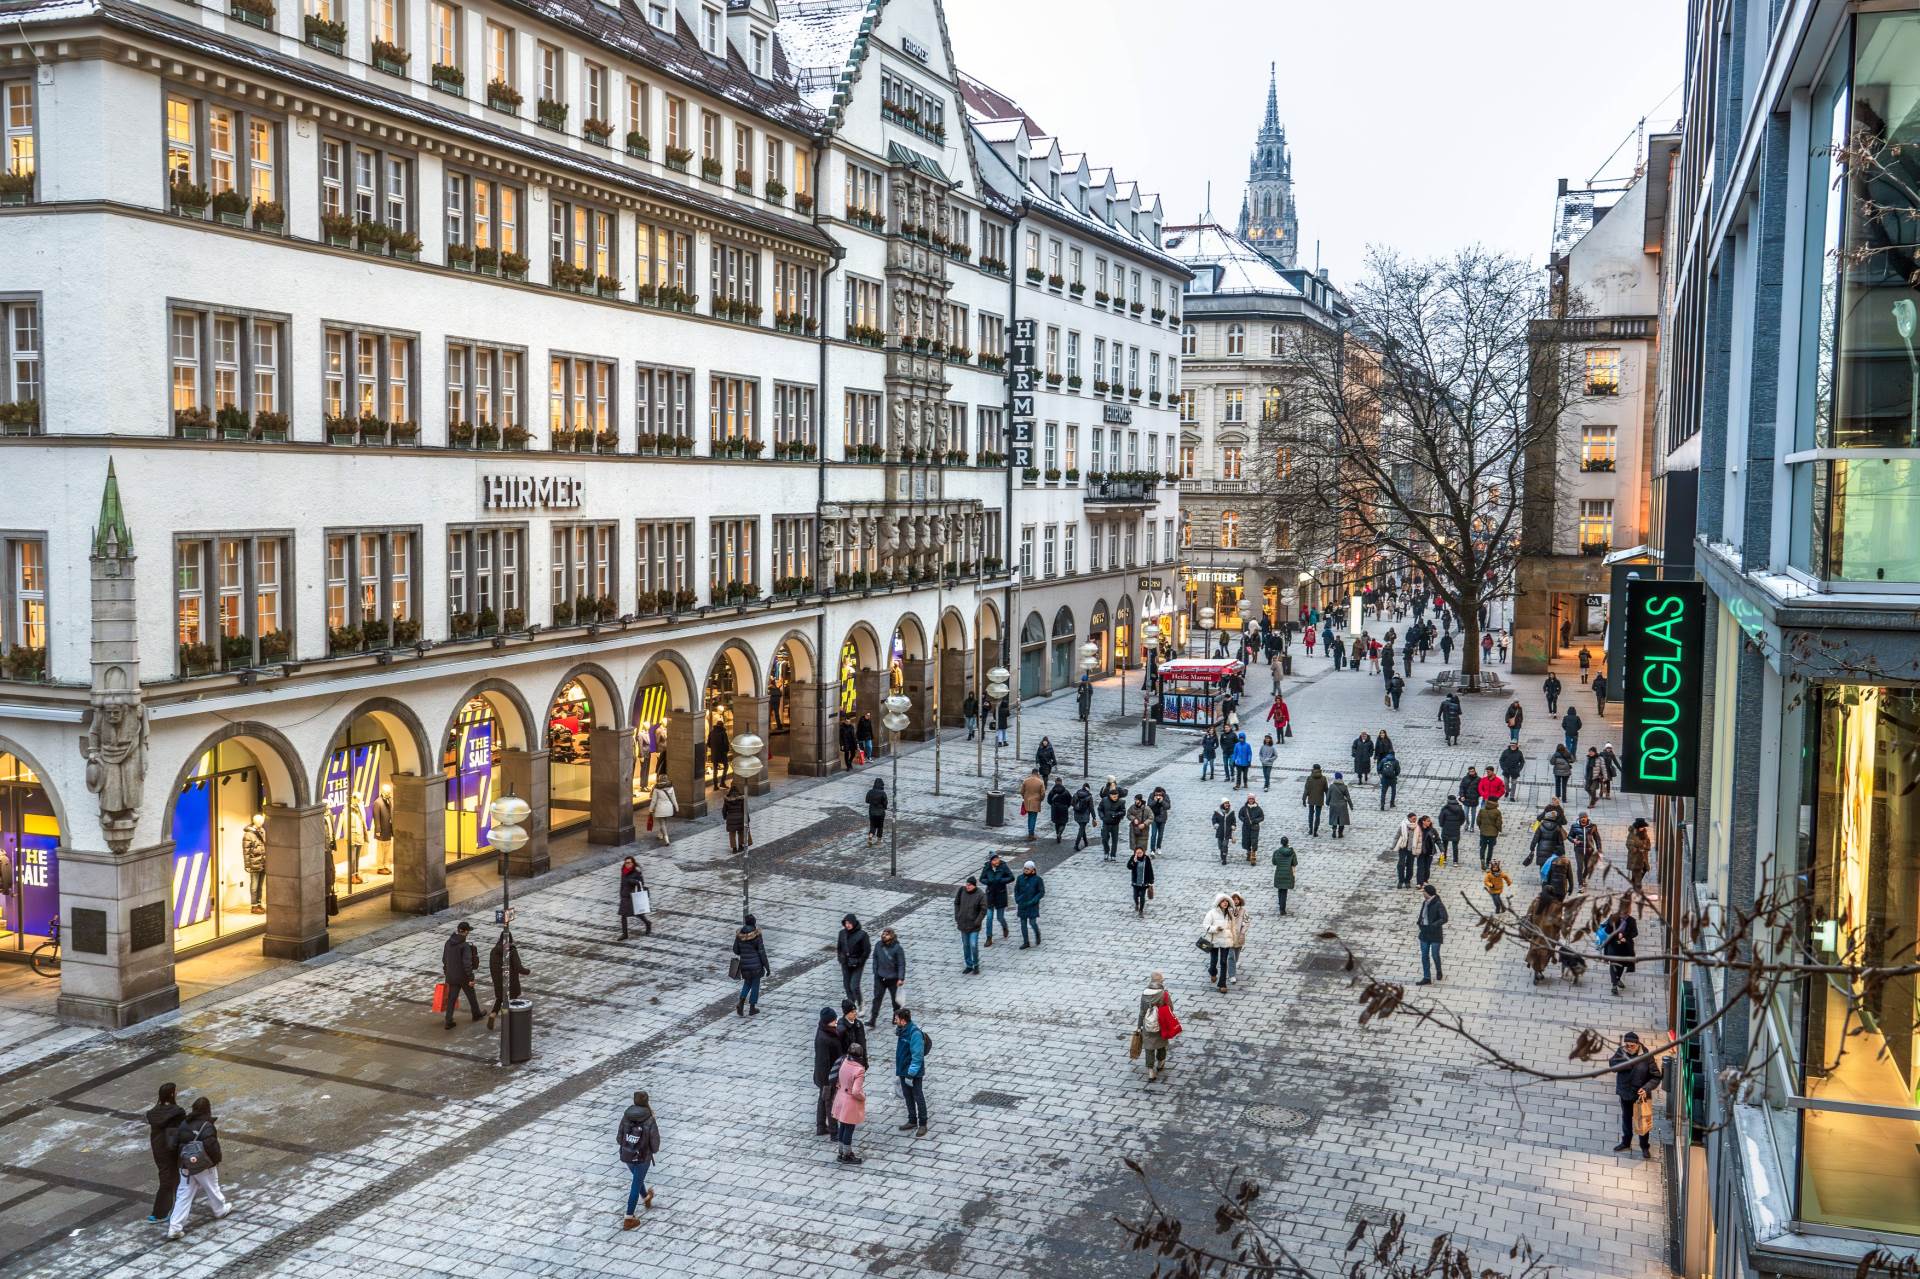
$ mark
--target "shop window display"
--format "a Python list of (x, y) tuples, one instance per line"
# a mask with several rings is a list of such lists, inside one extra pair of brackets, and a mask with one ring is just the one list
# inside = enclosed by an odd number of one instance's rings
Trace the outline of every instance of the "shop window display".
[(1056, 689), (1068, 688), (1077, 682), (1074, 621), (1071, 611), (1063, 607), (1056, 615), (1052, 625), (1051, 658), (1051, 670), (1052, 686)]
[(1133, 630), (1133, 609), (1130, 602), (1123, 601), (1117, 610), (1113, 637), (1115, 662), (1118, 668), (1129, 668), (1140, 664), (1131, 649)]
[(1022, 627), (1020, 662), (1020, 695), (1023, 699), (1038, 696), (1043, 688), (1045, 672), (1047, 635), (1045, 626), (1037, 612), (1029, 615)]
[(0, 751), (0, 951), (27, 951), (46, 938), (50, 922), (58, 916), (58, 855), (60, 832), (50, 799), (38, 776), (15, 756)]
[(669, 726), (667, 716), (673, 705), (665, 682), (656, 680), (641, 687), (636, 695), (634, 718), (634, 766), (631, 798), (636, 806), (650, 801), (655, 784), (666, 772), (665, 755)]
[(449, 863), (490, 852), (490, 806), (498, 791), (502, 730), (492, 707), (483, 697), (474, 697), (463, 706), (448, 738), (442, 759), (442, 768), (447, 777), (445, 809), (445, 856)]
[(262, 810), (266, 799), (258, 763), (249, 749), (229, 741), (202, 755), (174, 800), (172, 823), (172, 898), (175, 949), (186, 950), (265, 923), (265, 846)]
[(731, 660), (723, 655), (714, 663), (703, 692), (708, 746), (706, 764), (707, 781), (716, 783), (727, 776), (729, 763), (726, 752), (718, 750), (721, 740), (714, 732), (716, 725), (729, 743), (734, 731), (734, 714), (732, 701), (737, 685)]
[(565, 685), (550, 707), (547, 719), (547, 737), (550, 769), (549, 794), (551, 809), (551, 829), (557, 831), (585, 822), (589, 817), (591, 797), (591, 733), (595, 720), (591, 699), (583, 685), (577, 679)]
[[(356, 720), (345, 742), (338, 742), (329, 754), (320, 792), (328, 826), (328, 840), (333, 869), (332, 889), (343, 897), (390, 886), (392, 835), (391, 749), (387, 740), (364, 716)], [(376, 878), (383, 880), (372, 889), (366, 887)]]
[(858, 650), (855, 642), (850, 637), (843, 646), (839, 659), (840, 712), (843, 717), (851, 719), (857, 716), (857, 695), (856, 678), (860, 668)]
[(768, 673), (768, 720), (770, 737), (783, 738), (789, 734), (791, 727), (791, 690), (794, 674), (794, 669), (789, 646), (783, 643), (776, 651)]
[(892, 635), (889, 651), (889, 695), (903, 693), (905, 684), (904, 675), (904, 639), (901, 631), (897, 627)]

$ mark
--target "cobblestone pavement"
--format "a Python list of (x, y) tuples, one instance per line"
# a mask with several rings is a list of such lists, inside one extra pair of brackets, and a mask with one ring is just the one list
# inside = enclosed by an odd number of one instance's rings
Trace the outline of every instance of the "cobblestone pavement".
[[(1354, 1221), (1403, 1210), (1416, 1237), (1451, 1229), (1489, 1264), (1524, 1236), (1568, 1276), (1664, 1274), (1663, 1162), (1611, 1154), (1617, 1116), (1610, 1081), (1516, 1087), (1455, 1039), (1401, 1018), (1359, 1029), (1354, 988), (1316, 932), (1333, 927), (1387, 978), (1417, 977), (1413, 893), (1396, 893), (1387, 848), (1393, 818), (1363, 789), (1350, 839), (1307, 838), (1298, 794), (1308, 763), (1342, 768), (1356, 732), (1388, 727), (1407, 767), (1397, 810), (1435, 811), (1464, 765), (1493, 760), (1505, 700), (1469, 700), (1464, 747), (1443, 747), (1433, 695), (1410, 693), (1399, 713), (1382, 709), (1378, 681), (1303, 658), (1288, 691), (1297, 729), (1275, 772), (1264, 845), (1288, 834), (1302, 854), (1289, 917), (1275, 914), (1269, 865), (1218, 864), (1205, 817), (1228, 789), (1198, 779), (1194, 737), (1168, 730), (1147, 749), (1111, 682), (1096, 697), (1092, 772), (1170, 789), (1176, 808), (1147, 918), (1134, 917), (1123, 871), (1087, 851), (983, 829), (971, 747), (946, 739), (943, 798), (931, 798), (932, 751), (900, 759), (899, 877), (863, 839), (862, 776), (798, 785), (755, 810), (751, 897), (775, 965), (758, 1018), (737, 1018), (725, 968), (743, 872), (710, 819), (644, 856), (658, 911), (653, 936), (616, 943), (614, 862), (623, 849), (587, 859), (514, 898), (538, 1025), (536, 1059), (508, 1074), (492, 1063), (494, 1039), (464, 1020), (450, 1033), (426, 1007), (450, 916), (412, 922), (133, 1032), (64, 1039), (38, 1060), (0, 1066), (0, 1271), (41, 1276), (657, 1275), (1128, 1276), (1147, 1272), (1108, 1219), (1141, 1202), (1120, 1157), (1141, 1158), (1203, 1233), (1208, 1179), (1239, 1165), (1267, 1178), (1264, 1212), (1317, 1274), (1333, 1275)], [(843, 912), (898, 929), (910, 956), (906, 997), (937, 1042), (928, 1064), (929, 1136), (896, 1131), (904, 1109), (888, 1075), (892, 1037), (879, 1030), (862, 1168), (841, 1167), (813, 1131), (809, 1049), (817, 1010), (841, 997), (831, 937)], [(1473, 857), (1436, 872), (1454, 915), (1438, 998), (1519, 1059), (1557, 1067), (1578, 1027), (1649, 1030), (1659, 1018), (1658, 975), (1636, 974), (1627, 999), (1611, 997), (1597, 965), (1583, 985), (1533, 984), (1515, 952), (1482, 953), (1465, 899), (1482, 900)], [(153, 1176), (139, 1116), (163, 1078), (216, 1099), (234, 1213), (215, 1223), (197, 1208), (186, 1243), (166, 1247), (143, 1218)], [(982, 976), (963, 977), (949, 897), (997, 841), (1045, 871), (1044, 946), (985, 950)], [(655, 1207), (632, 1234), (618, 1228), (627, 1180), (613, 1153), (613, 1127), (632, 1088), (649, 1088), (663, 1131)], [(1185, 1024), (1166, 1082), (1149, 1087), (1124, 1050), (1140, 986), (1162, 969)], [(1225, 996), (1208, 989), (1195, 937), (1214, 890), (1241, 890), (1254, 908), (1240, 982)], [(1499, 850), (1517, 871), (1525, 819), (1550, 790), (1541, 763), (1559, 733), (1527, 680), (1529, 774)], [(1077, 782), (1081, 731), (1066, 697), (1026, 708), (1024, 754), (1047, 731)], [(1601, 802), (1610, 855), (1640, 800)], [(1265, 708), (1265, 672), (1254, 675), (1250, 710)]]

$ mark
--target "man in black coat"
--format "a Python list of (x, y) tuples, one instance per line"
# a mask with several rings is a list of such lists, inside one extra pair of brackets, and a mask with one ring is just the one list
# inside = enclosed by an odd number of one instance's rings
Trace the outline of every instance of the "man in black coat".
[(837, 731), (837, 742), (845, 770), (852, 771), (858, 747), (857, 735), (853, 721), (842, 714)]
[(503, 930), (489, 954), (489, 969), (494, 999), (486, 1020), (490, 1031), (494, 1028), (496, 1018), (508, 999), (518, 999), (521, 995), (520, 977), (531, 972), (521, 961), (509, 930)]
[(832, 1129), (829, 1123), (829, 1112), (836, 1086), (828, 1081), (834, 1062), (845, 1053), (845, 1047), (835, 1010), (829, 1006), (821, 1006), (813, 1048), (813, 1081), (817, 1091), (816, 1116), (816, 1135), (831, 1135)]
[(836, 954), (843, 973), (843, 988), (845, 997), (857, 1007), (861, 1000), (861, 984), (862, 974), (871, 954), (871, 940), (862, 928), (857, 917), (850, 913), (843, 916), (841, 929), (836, 939)]
[[(1647, 1052), (1636, 1033), (1629, 1031), (1623, 1037), (1621, 1046), (1612, 1056), (1608, 1064), (1616, 1070), (1616, 1092), (1621, 1114), (1621, 1141), (1613, 1148), (1617, 1153), (1629, 1150), (1635, 1137), (1633, 1118), (1634, 1107), (1643, 1094), (1650, 1098), (1663, 1082), (1663, 1074), (1657, 1060)], [(1638, 1137), (1643, 1157), (1650, 1159), (1650, 1134)]]
[(169, 1082), (159, 1085), (157, 1104), (149, 1109), (145, 1116), (150, 1128), (150, 1146), (159, 1181), (151, 1213), (147, 1219), (150, 1223), (164, 1221), (172, 1214), (179, 1182), (177, 1153), (171, 1142), (173, 1131), (178, 1128), (186, 1113), (176, 1102), (176, 1085)]
[(1097, 807), (1097, 812), (1100, 819), (1104, 861), (1116, 861), (1121, 823), (1125, 819), (1127, 810), (1122, 793), (1110, 788), (1102, 791)]
[(471, 1021), (477, 1022), (483, 1019), (475, 983), (478, 966), (478, 951), (468, 940), (472, 925), (462, 921), (443, 946), (442, 971), (447, 990), (444, 1026), (448, 1029), (453, 1028), (455, 1011), (462, 992), (467, 997), (472, 1013)]

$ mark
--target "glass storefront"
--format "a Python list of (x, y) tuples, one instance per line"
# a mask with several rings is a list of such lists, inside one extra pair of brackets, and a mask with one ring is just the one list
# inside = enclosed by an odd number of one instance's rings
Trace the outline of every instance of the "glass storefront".
[(1038, 612), (1029, 615), (1022, 627), (1020, 661), (1020, 697), (1027, 698), (1038, 696), (1044, 685), (1047, 631)]
[(889, 650), (889, 695), (902, 694), (905, 688), (904, 667), (905, 648), (903, 635), (897, 627), (892, 635)]
[(172, 901), (175, 949), (186, 950), (238, 932), (264, 927), (265, 888), (264, 789), (257, 761), (251, 750), (236, 742), (224, 742), (200, 757), (172, 803)]
[(1051, 686), (1056, 690), (1068, 688), (1077, 682), (1074, 620), (1070, 610), (1064, 607), (1057, 612), (1052, 624), (1051, 653)]
[(445, 853), (448, 863), (490, 852), (490, 803), (499, 792), (502, 733), (495, 711), (485, 697), (475, 696), (462, 707), (443, 750), (442, 769), (447, 778), (445, 806)]
[(329, 752), (320, 795), (326, 811), (329, 844), (335, 872), (335, 890), (342, 899), (390, 887), (392, 868), (392, 748), (385, 734), (370, 716), (356, 717), (343, 740), (336, 740)]
[(58, 917), (58, 851), (61, 833), (48, 795), (38, 776), (14, 755), (0, 751), (0, 950), (23, 951), (31, 949), (47, 937), (50, 921)]
[(843, 646), (839, 659), (840, 714), (847, 719), (857, 718), (857, 702), (858, 694), (856, 678), (860, 668), (858, 650), (855, 641), (850, 637)]
[(769, 754), (788, 755), (791, 724), (791, 688), (794, 677), (794, 668), (789, 644), (783, 642), (776, 651), (768, 672), (768, 698)]
[(1105, 600), (1097, 602), (1089, 618), (1089, 639), (1098, 649), (1099, 673), (1111, 672), (1114, 657), (1109, 629), (1109, 611)]
[(1128, 669), (1141, 665), (1141, 656), (1133, 650), (1134, 612), (1131, 600), (1123, 600), (1118, 607), (1114, 631), (1114, 652), (1117, 667)]
[[(1847, 685), (1821, 687), (1808, 715), (1812, 763), (1811, 812), (1803, 820), (1810, 870), (1810, 959), (1831, 964), (1898, 967), (1912, 962), (1920, 929), (1920, 690)], [(1801, 1219), (1857, 1229), (1920, 1234), (1920, 1009), (1920, 986), (1910, 974), (1869, 983), (1839, 978), (1810, 982), (1798, 1004), (1803, 1062), (1799, 1186)], [(1822, 1102), (1873, 1108), (1877, 1113), (1825, 1109)]]
[(634, 709), (634, 763), (632, 783), (632, 800), (635, 805), (650, 802), (656, 780), (665, 774), (665, 753), (669, 726), (667, 717), (672, 705), (669, 689), (663, 679), (655, 677), (640, 687), (636, 693)]
[[(737, 683), (731, 659), (723, 654), (714, 662), (703, 691), (704, 721), (710, 738), (712, 726), (717, 723), (724, 729), (730, 741), (734, 733), (734, 720), (733, 697), (736, 691)], [(706, 762), (707, 780), (711, 782), (727, 775), (728, 759), (709, 757)]]
[(590, 815), (591, 793), (590, 745), (594, 714), (589, 693), (577, 679), (564, 686), (549, 708), (547, 716), (547, 739), (549, 755), (550, 830), (557, 832), (586, 822)]

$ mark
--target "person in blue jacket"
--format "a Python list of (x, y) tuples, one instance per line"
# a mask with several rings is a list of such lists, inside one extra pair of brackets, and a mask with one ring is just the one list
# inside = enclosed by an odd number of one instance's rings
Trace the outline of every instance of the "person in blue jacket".
[(1235, 772), (1230, 784), (1236, 787), (1245, 787), (1252, 760), (1252, 750), (1244, 733), (1238, 733), (1235, 738), (1229, 762)]
[(1021, 949), (1029, 948), (1028, 934), (1031, 925), (1031, 945), (1037, 947), (1041, 941), (1041, 930), (1038, 922), (1039, 904), (1045, 893), (1044, 879), (1038, 874), (1034, 861), (1028, 860), (1014, 883), (1014, 897), (1023, 937)]
[(900, 1131), (914, 1130), (915, 1137), (925, 1136), (928, 1130), (928, 1117), (924, 1091), (926, 1036), (913, 1022), (910, 1009), (898, 1006), (893, 1017), (897, 1035), (895, 1069), (907, 1107), (907, 1121), (899, 1126)]

